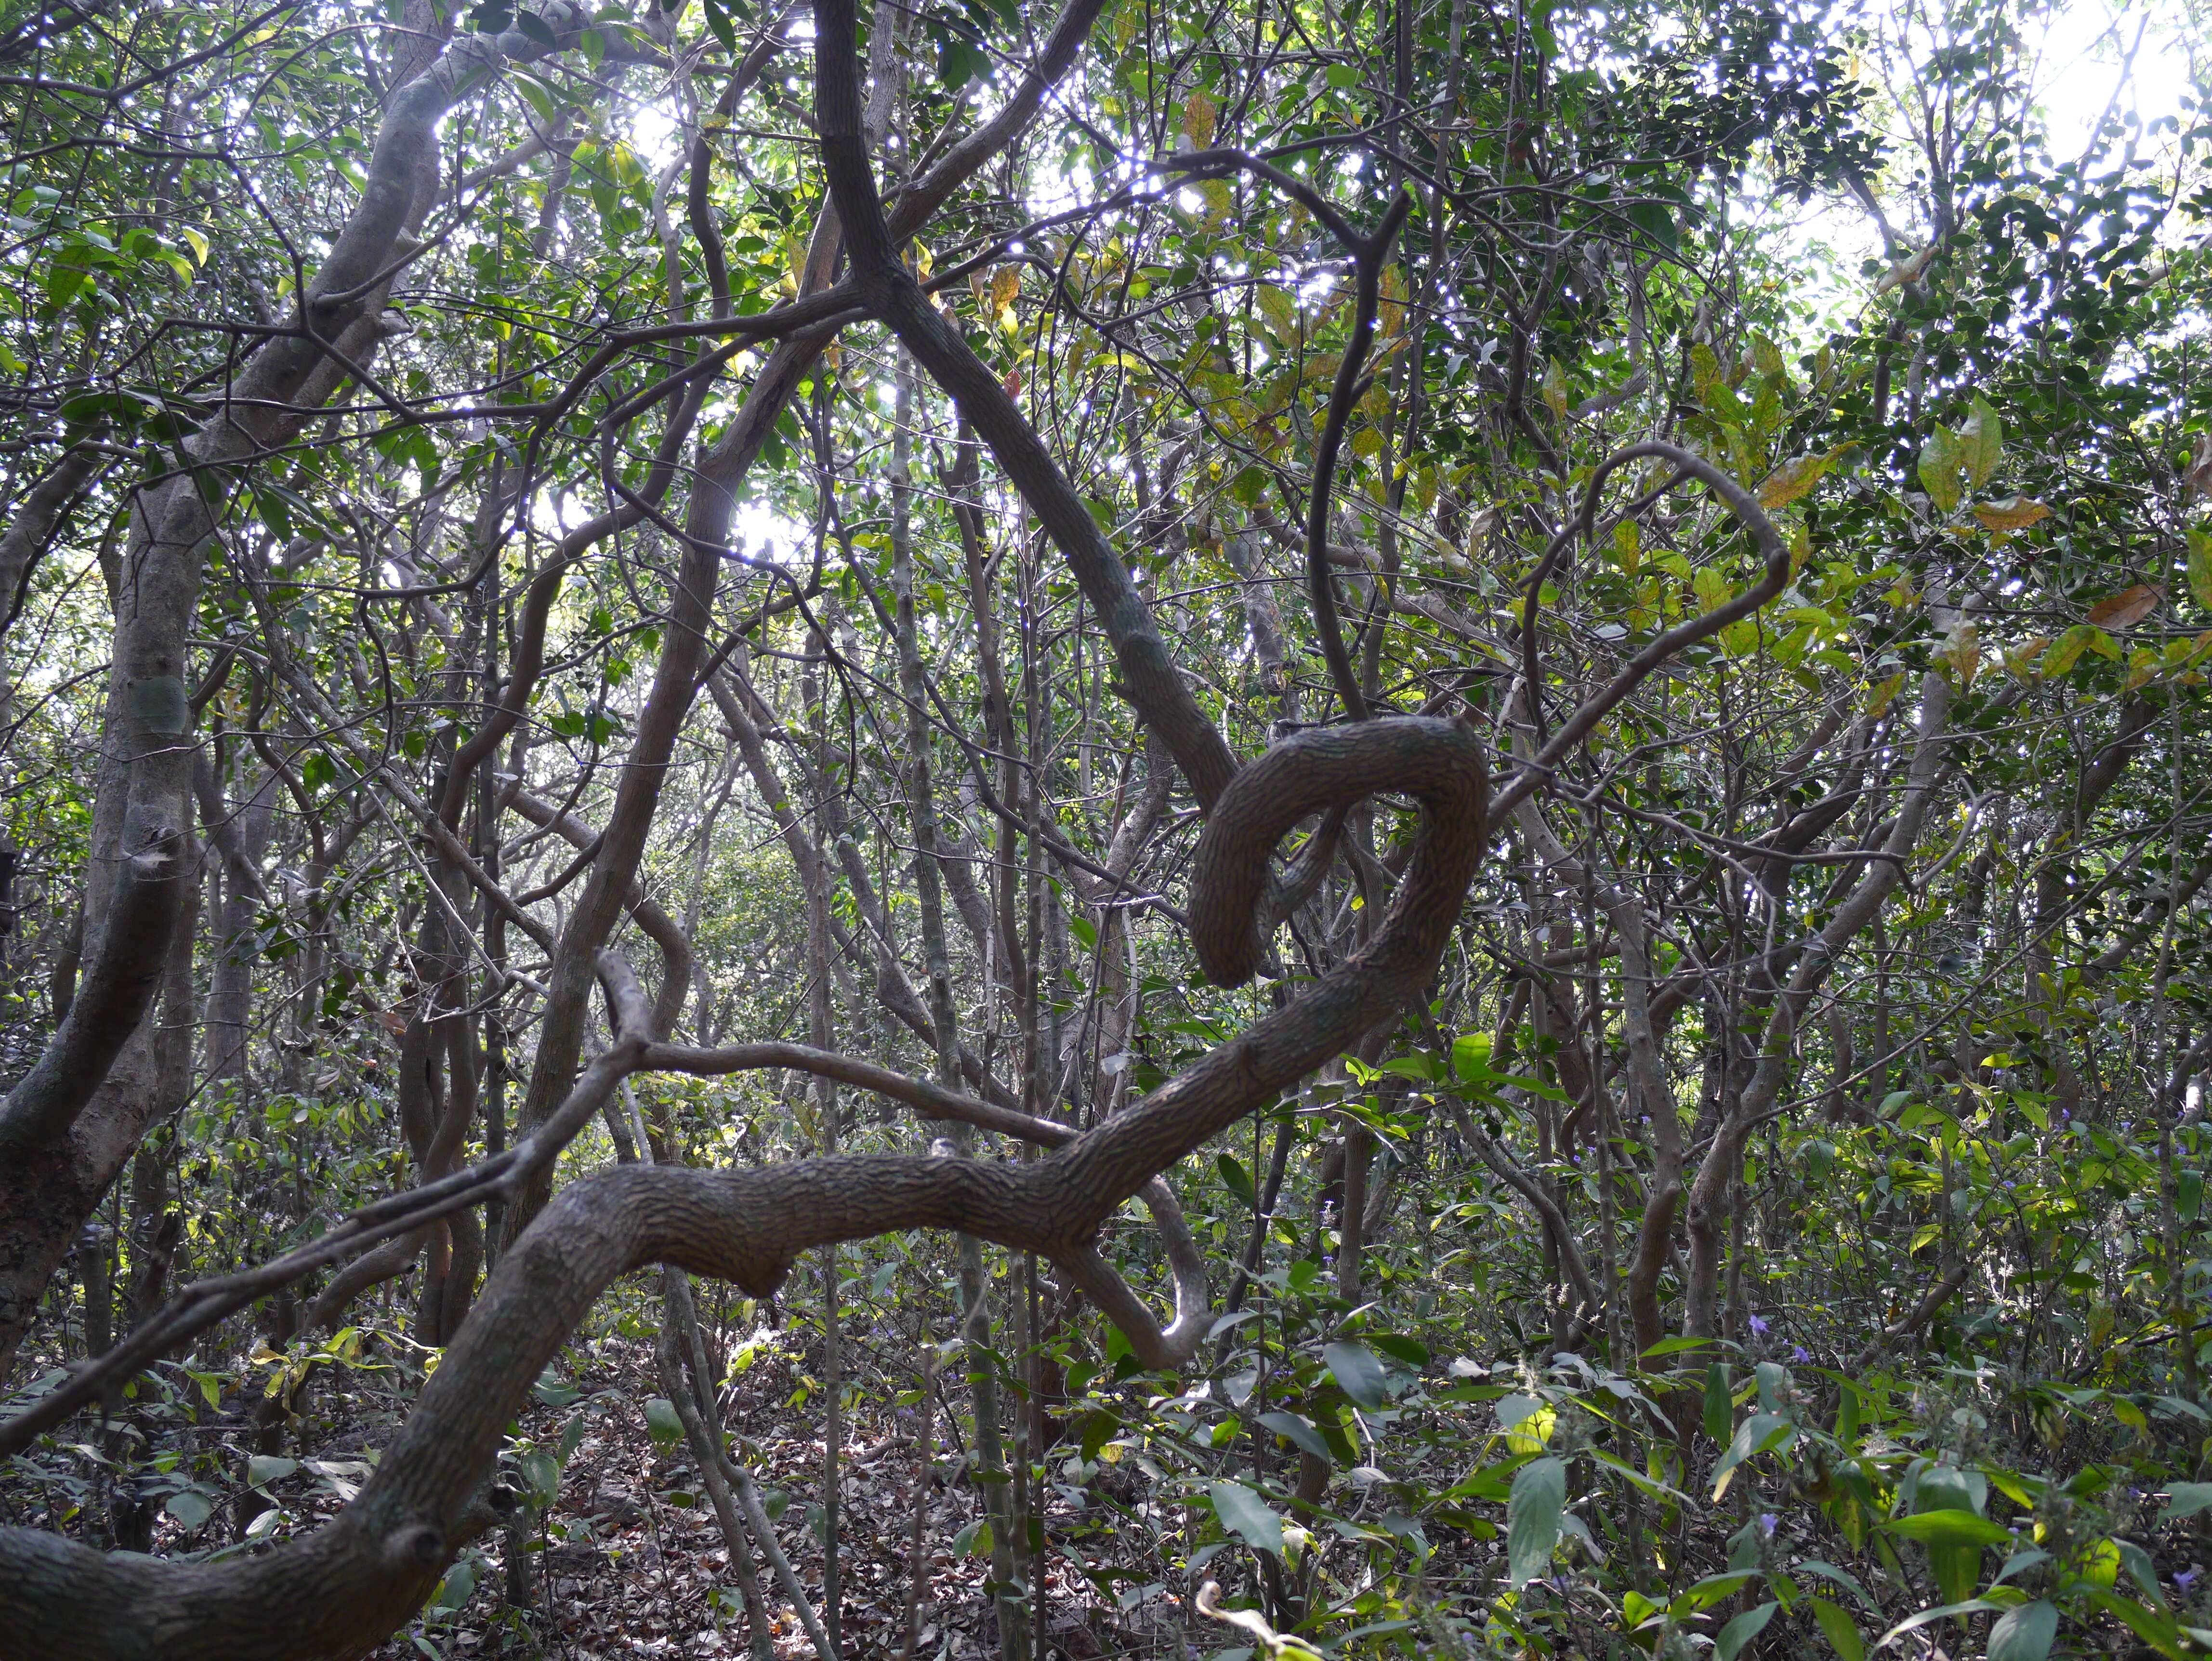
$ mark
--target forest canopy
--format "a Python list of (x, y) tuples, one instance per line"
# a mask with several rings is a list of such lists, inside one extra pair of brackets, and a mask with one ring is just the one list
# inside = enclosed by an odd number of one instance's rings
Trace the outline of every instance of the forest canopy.
[(2121, 12), (2016, 0), (1667, 0), (1636, 10), (1573, 0), (874, 0), (27, 1), (0, 28), (0, 1658), (723, 1654), (908, 1661), (1867, 1655), (2212, 1653), (2212, 35), (2197, 0)]

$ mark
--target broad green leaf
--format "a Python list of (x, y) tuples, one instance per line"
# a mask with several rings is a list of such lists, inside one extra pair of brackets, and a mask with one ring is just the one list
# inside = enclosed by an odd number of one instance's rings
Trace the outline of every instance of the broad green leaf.
[(1820, 1597), (1808, 1598), (1814, 1616), (1833, 1651), (1844, 1661), (1863, 1661), (1865, 1652), (1864, 1640), (1850, 1615), (1838, 1604)]
[(1793, 1573), (1811, 1573), (1829, 1580), (1851, 1592), (1863, 1606), (1870, 1609), (1879, 1609), (1875, 1601), (1856, 1578), (1833, 1564), (1822, 1560), (1808, 1560), (1795, 1566)]
[(2182, 1482), (2172, 1484), (2169, 1491), (2168, 1501), (2157, 1519), (2161, 1525), (2193, 1516), (2212, 1506), (2212, 1482)]
[(197, 1530), (207, 1522), (213, 1511), (213, 1502), (204, 1492), (196, 1488), (187, 1488), (171, 1495), (164, 1504), (164, 1510), (188, 1530)]
[(1715, 1470), (1713, 1497), (1717, 1501), (1723, 1494), (1736, 1467), (1757, 1454), (1786, 1446), (1796, 1438), (1796, 1427), (1778, 1414), (1762, 1412), (1750, 1415), (1740, 1427)]
[(1942, 1546), (1969, 1546), (1978, 1548), (2009, 1544), (2013, 1537), (2004, 1527), (1964, 1509), (1943, 1508), (1889, 1519), (1885, 1525), (1890, 1531), (1925, 1544)]
[(1510, 1585), (1516, 1590), (1547, 1573), (1558, 1542), (1565, 1495), (1565, 1464), (1559, 1458), (1547, 1456), (1534, 1461), (1515, 1475), (1508, 1505), (1508, 1556)]
[(274, 1456), (255, 1455), (249, 1458), (247, 1476), (250, 1486), (259, 1488), (292, 1475), (299, 1469), (298, 1461), (289, 1458)]
[(1713, 1652), (1715, 1661), (1730, 1661), (1764, 1629), (1779, 1608), (1778, 1603), (1769, 1602), (1737, 1615), (1729, 1621), (1716, 1637)]
[(1290, 1440), (1303, 1451), (1326, 1463), (1334, 1463), (1334, 1456), (1325, 1438), (1311, 1421), (1298, 1415), (1288, 1412), (1276, 1411), (1258, 1415), (1257, 1423)]
[(1208, 1492), (1217, 1515), (1224, 1528), (1244, 1540), (1248, 1545), (1280, 1557), (1284, 1548), (1283, 1519), (1252, 1488), (1230, 1481), (1212, 1483)]
[(1886, 1647), (1898, 1638), (1918, 1628), (1950, 1617), (2007, 1607), (1985, 1598), (1978, 1598), (1939, 1606), (1921, 1611), (1893, 1627), (1872, 1646), (1878, 1651)]
[(2045, 1661), (2056, 1636), (2059, 1610), (2050, 1601), (2039, 1599), (2008, 1611), (1996, 1620), (1990, 1630), (1986, 1650), (1987, 1661)]
[(2187, 579), (2191, 591), (2199, 606), (2212, 611), (2212, 526), (2191, 528), (2187, 532)]
[(1323, 1358), (1332, 1376), (1356, 1405), (1372, 1411), (1383, 1406), (1388, 1399), (1385, 1389), (1386, 1376), (1379, 1359), (1364, 1344), (1340, 1341), (1324, 1347)]
[(680, 1439), (684, 1433), (682, 1421), (672, 1402), (664, 1397), (653, 1397), (645, 1402), (644, 1408), (649, 1434), (657, 1445), (665, 1447)]
[(1703, 1427), (1707, 1437), (1717, 1443), (1726, 1445), (1730, 1437), (1733, 1426), (1732, 1394), (1727, 1363), (1717, 1360), (1707, 1366), (1702, 1420)]

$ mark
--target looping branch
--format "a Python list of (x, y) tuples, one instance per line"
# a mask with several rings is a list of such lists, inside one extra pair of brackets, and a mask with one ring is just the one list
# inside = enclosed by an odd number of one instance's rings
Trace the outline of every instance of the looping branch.
[[(1201, 1254), (1161, 1172), (1400, 1009), (1431, 977), (1486, 841), (1487, 755), (1479, 735), (1457, 723), (1411, 718), (1302, 733), (1237, 775), (1202, 837), (1194, 877), (1204, 954), (1223, 973), (1265, 891), (1273, 843), (1300, 818), (1381, 789), (1415, 794), (1424, 810), (1407, 875), (1371, 942), (1287, 1005), (1112, 1119), (1085, 1134), (1002, 1110), (854, 1059), (781, 1043), (702, 1051), (651, 1041), (649, 1006), (625, 961), (605, 952), (597, 965), (618, 1031), (540, 1129), (507, 1156), (380, 1205), (275, 1265), (194, 1293), (143, 1329), (165, 1348), (212, 1308), (228, 1311), (311, 1268), (518, 1184), (549, 1163), (633, 1073), (658, 1068), (709, 1074), (768, 1065), (821, 1070), (918, 1107), (1058, 1147), (1045, 1159), (1020, 1166), (936, 1157), (841, 1157), (735, 1171), (626, 1165), (570, 1183), (507, 1251), (399, 1434), (354, 1503), (316, 1536), (248, 1561), (204, 1567), (106, 1556), (40, 1530), (0, 1530), (0, 1573), (15, 1591), (0, 1658), (159, 1653), (173, 1661), (357, 1658), (415, 1609), (479, 1517), (478, 1486), (531, 1384), (606, 1284), (653, 1262), (727, 1279), (757, 1296), (773, 1291), (803, 1250), (906, 1228), (947, 1228), (1046, 1255), (1092, 1295), (1148, 1366), (1179, 1366), (1201, 1342), (1208, 1315)], [(1139, 1196), (1153, 1209), (1175, 1287), (1176, 1315), (1164, 1328), (1096, 1249), (1097, 1232), (1125, 1200)], [(0, 1447), (12, 1451), (99, 1391), (100, 1365), (0, 1429)]]

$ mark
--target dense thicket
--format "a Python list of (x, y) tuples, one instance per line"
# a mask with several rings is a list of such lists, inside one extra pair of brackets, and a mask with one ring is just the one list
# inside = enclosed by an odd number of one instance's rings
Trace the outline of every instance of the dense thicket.
[[(2211, 1646), (2206, 1079), (2206, 676), (2212, 673), (2212, 192), (2202, 101), (2146, 122), (2129, 96), (2137, 55), (2203, 53), (2186, 16), (2115, 25), (2088, 59), (2049, 58), (2033, 6), (1487, 5), (1468, 0), (902, 4), (82, 3), (0, 16), (8, 225), (0, 312), (0, 910), (9, 1031), (0, 1080), (0, 1656), (360, 1656), (400, 1630), (428, 1653), (561, 1642), (546, 1565), (564, 1487), (634, 1402), (659, 1453), (635, 1480), (722, 1542), (734, 1642), (858, 1653), (1337, 1652), (1786, 1654), (1983, 1646), (1992, 1657)], [(909, 1472), (886, 1542), (845, 1518), (856, 1443)], [(2079, 153), (2052, 154), (2047, 105), (2114, 86)], [(804, 1471), (746, 1429), (763, 1413), (820, 1443)]]

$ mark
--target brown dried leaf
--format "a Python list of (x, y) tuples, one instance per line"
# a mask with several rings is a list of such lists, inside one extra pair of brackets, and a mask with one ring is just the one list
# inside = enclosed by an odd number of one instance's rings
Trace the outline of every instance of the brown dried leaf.
[(2150, 614), (2163, 598), (2160, 591), (2152, 586), (2139, 584), (2104, 598), (2089, 610), (2086, 620), (2094, 626), (2113, 631), (2131, 628)]

